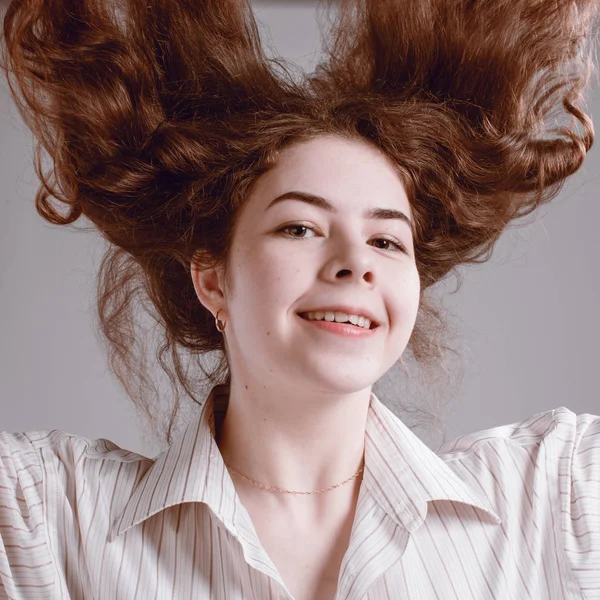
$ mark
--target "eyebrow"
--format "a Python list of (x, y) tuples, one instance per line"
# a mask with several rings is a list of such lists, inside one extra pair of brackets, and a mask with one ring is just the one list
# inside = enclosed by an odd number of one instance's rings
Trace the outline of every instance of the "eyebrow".
[[(292, 199), (293, 200), (299, 200), (318, 207), (329, 212), (338, 213), (337, 209), (325, 198), (310, 193), (292, 190), (278, 196), (270, 202), (265, 211), (281, 201)], [(384, 208), (368, 208), (362, 216), (366, 219), (397, 219), (403, 221), (408, 224), (412, 231), (413, 225), (411, 221), (405, 213), (396, 209)]]

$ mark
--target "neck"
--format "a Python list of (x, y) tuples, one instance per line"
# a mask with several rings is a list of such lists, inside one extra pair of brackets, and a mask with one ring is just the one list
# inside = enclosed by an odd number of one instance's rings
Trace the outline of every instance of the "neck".
[[(215, 410), (216, 441), (225, 462), (244, 475), (263, 485), (287, 490), (308, 492), (333, 486), (351, 478), (364, 464), (364, 437), (371, 390), (364, 390), (359, 393), (318, 399), (305, 393), (294, 399), (288, 393), (276, 396), (263, 389), (260, 394), (253, 394), (249, 386), (241, 391), (232, 384), (221, 424)], [(319, 494), (297, 495), (266, 490), (256, 486), (230, 471), (237, 490), (260, 497), (267, 507), (290, 509), (316, 503), (320, 505), (345, 501), (350, 497), (356, 500), (363, 474), (336, 488)]]

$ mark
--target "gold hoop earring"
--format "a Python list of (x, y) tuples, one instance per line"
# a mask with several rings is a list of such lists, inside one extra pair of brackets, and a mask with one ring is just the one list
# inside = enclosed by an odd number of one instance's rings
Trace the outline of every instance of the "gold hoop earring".
[(216, 315), (215, 320), (216, 327), (218, 331), (222, 333), (223, 332), (225, 331), (226, 324), (225, 322), (218, 319), (218, 316), (221, 310), (220, 308)]

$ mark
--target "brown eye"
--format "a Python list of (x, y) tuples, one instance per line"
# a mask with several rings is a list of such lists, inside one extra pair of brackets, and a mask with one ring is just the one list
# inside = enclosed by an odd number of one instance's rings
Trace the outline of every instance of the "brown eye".
[[(294, 224), (284, 227), (278, 231), (295, 230), (303, 229), (306, 230), (312, 230), (312, 229), (306, 226), (298, 224)], [(291, 237), (302, 237), (300, 236), (292, 235)]]
[[(301, 230), (314, 231), (314, 229), (308, 226), (298, 223), (293, 223), (283, 227), (278, 230), (278, 232), (283, 232), (290, 237), (298, 239), (304, 239), (304, 236), (300, 235), (296, 235), (292, 233), (286, 233), (289, 231), (297, 230)], [(399, 251), (407, 254), (405, 246), (399, 242), (392, 239), (384, 238), (377, 238), (376, 241), (382, 241), (386, 242), (396, 248), (395, 252)], [(385, 250), (389, 248), (381, 248)]]
[(384, 238), (378, 238), (377, 242), (378, 241), (382, 241), (387, 242), (398, 248), (398, 250), (404, 253), (407, 253), (404, 245), (400, 243), (390, 239)]

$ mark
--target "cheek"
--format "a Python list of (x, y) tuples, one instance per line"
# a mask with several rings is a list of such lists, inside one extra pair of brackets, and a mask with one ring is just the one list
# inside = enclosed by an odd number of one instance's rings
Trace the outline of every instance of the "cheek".
[(418, 311), (420, 300), (420, 280), (419, 275), (416, 269), (404, 273), (402, 276), (396, 278), (392, 292), (398, 298), (397, 305), (400, 312), (411, 316), (415, 319)]
[(420, 296), (421, 289), (421, 285), (420, 276), (415, 266), (407, 278), (407, 284), (410, 288), (414, 297), (416, 302), (418, 303)]
[(253, 298), (263, 306), (270, 306), (286, 300), (290, 294), (293, 298), (294, 290), (301, 287), (301, 270), (291, 257), (285, 255), (261, 252), (257, 249), (248, 248), (244, 256), (238, 262), (236, 266), (236, 275), (240, 284), (239, 288), (240, 296), (244, 302), (251, 302)]

